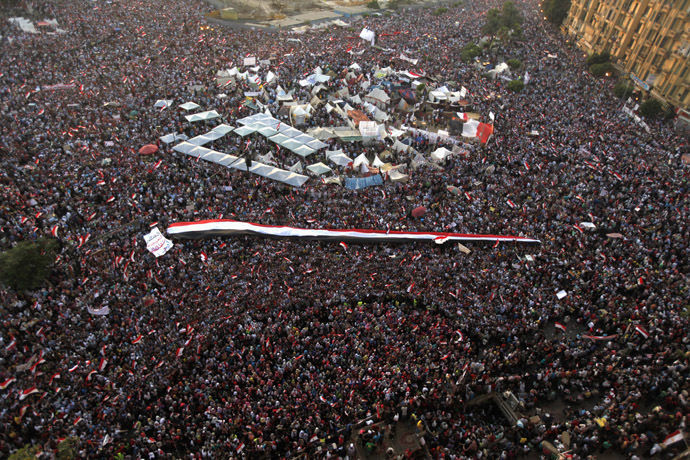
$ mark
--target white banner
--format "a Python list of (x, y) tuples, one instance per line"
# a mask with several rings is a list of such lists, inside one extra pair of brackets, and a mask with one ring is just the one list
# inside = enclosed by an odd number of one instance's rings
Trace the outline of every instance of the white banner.
[(363, 137), (374, 137), (378, 136), (378, 127), (376, 121), (360, 121), (359, 126), (359, 131)]
[(173, 244), (171, 240), (165, 238), (157, 227), (148, 234), (143, 236), (146, 242), (147, 248), (155, 257), (160, 257), (167, 253), (173, 246)]
[(386, 230), (354, 229), (312, 229), (283, 226), (262, 225), (258, 224), (228, 220), (206, 220), (198, 222), (181, 222), (171, 224), (167, 229), (168, 234), (186, 238), (195, 238), (221, 236), (233, 236), (248, 235), (285, 238), (300, 238), (320, 240), (364, 242), (427, 241), (434, 241), (439, 238), (443, 241), (483, 241), (494, 242), (501, 241), (519, 243), (540, 243), (540, 240), (519, 236), (514, 236), (475, 234), (464, 234), (440, 232), (410, 232)]

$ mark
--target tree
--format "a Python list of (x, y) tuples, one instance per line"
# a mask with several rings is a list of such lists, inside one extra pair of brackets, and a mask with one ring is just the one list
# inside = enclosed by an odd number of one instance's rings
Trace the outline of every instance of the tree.
[(608, 62), (603, 63), (591, 65), (590, 70), (593, 76), (597, 77), (610, 76), (616, 73), (616, 70), (612, 63)]
[(482, 50), (477, 44), (473, 43), (469, 43), (464, 46), (461, 52), (461, 60), (464, 62), (469, 62), (476, 57), (481, 55)]
[(523, 65), (521, 61), (517, 59), (508, 59), (506, 62), (512, 70), (520, 69), (522, 66)]
[(18, 291), (34, 289), (41, 285), (50, 272), (50, 266), (54, 260), (58, 247), (57, 240), (53, 239), (42, 238), (35, 241), (24, 241), (19, 243), (14, 247), (0, 255), (0, 282)]
[(513, 80), (509, 82), (507, 86), (510, 91), (515, 92), (521, 92), (524, 87), (524, 82), (520, 80)]
[(543, 7), (544, 13), (548, 21), (559, 28), (567, 16), (571, 5), (571, 0), (544, 0)]
[(658, 117), (663, 111), (663, 107), (662, 103), (658, 99), (652, 98), (648, 98), (641, 104), (639, 110), (640, 114), (647, 118), (653, 119)]
[(8, 460), (36, 460), (36, 455), (39, 449), (38, 446), (32, 446), (27, 445), (20, 449), (16, 451), (16, 452), (9, 456)]
[(493, 8), (488, 11), (486, 21), (482, 29), (485, 34), (492, 35), (496, 35), (501, 28), (505, 27), (509, 30), (518, 30), (523, 21), (523, 16), (512, 1), (508, 1), (503, 4), (502, 9)]
[(605, 63), (610, 62), (610, 54), (607, 50), (599, 54), (593, 54), (588, 57), (586, 61), (586, 65), (591, 67), (592, 65)]
[(376, 9), (376, 10), (380, 9), (380, 6), (377, 0), (372, 0), (366, 4), (367, 7), (371, 9)]
[(624, 80), (621, 80), (615, 85), (613, 90), (614, 94), (617, 98), (622, 99), (632, 94), (634, 87)]
[(78, 438), (74, 437), (68, 437), (59, 443), (57, 450), (57, 460), (71, 460), (76, 458), (77, 454), (76, 447), (78, 443)]

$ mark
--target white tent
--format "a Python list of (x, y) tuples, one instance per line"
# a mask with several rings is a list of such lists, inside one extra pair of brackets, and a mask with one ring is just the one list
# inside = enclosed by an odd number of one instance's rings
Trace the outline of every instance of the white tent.
[(283, 141), (284, 142), (290, 138), (280, 133), (270, 137), (269, 140), (281, 146)]
[(221, 117), (214, 109), (210, 111), (202, 112), (190, 115), (186, 115), (185, 117), (189, 122), (204, 121)]
[(234, 129), (233, 127), (226, 124), (220, 124), (212, 129), (211, 131), (214, 132), (219, 133), (224, 135), (233, 131)]
[(314, 149), (310, 149), (312, 148), (305, 146), (307, 145), (302, 145), (294, 149), (292, 149), (293, 152), (303, 157), (306, 157), (314, 153)]
[(390, 98), (381, 88), (376, 88), (370, 92), (365, 96), (364, 100), (373, 104), (379, 107), (384, 106), (390, 102)]
[(306, 133), (318, 140), (327, 140), (336, 137), (334, 131), (330, 128), (315, 127), (317, 128), (310, 128)]
[(257, 130), (257, 132), (267, 138), (275, 135), (279, 133), (278, 132), (277, 130), (269, 126), (264, 126)]
[(409, 151), (409, 146), (404, 144), (397, 139), (396, 139), (392, 148), (394, 150), (397, 152), (401, 152), (405, 153)]
[(358, 156), (355, 159), (353, 163), (353, 169), (355, 169), (359, 167), (359, 166), (363, 164), (368, 166), (370, 163), (368, 159), (366, 157), (364, 153), (363, 153)]
[(392, 182), (404, 181), (406, 181), (410, 177), (406, 174), (402, 173), (395, 169), (393, 169), (388, 172), (388, 176)]
[(224, 135), (218, 132), (211, 131), (207, 133), (188, 140), (189, 143), (200, 146), (218, 139), (223, 137)]
[(163, 99), (165, 100), (157, 100), (157, 101), (154, 105), (155, 108), (161, 108), (161, 109), (165, 108), (170, 107), (173, 102), (173, 100), (167, 100)]
[(443, 101), (447, 100), (447, 93), (440, 91), (431, 91), (429, 94), (429, 101), (432, 102), (436, 102)]
[(307, 146), (315, 150), (316, 151), (326, 147), (328, 145), (316, 139), (315, 139), (304, 144)]
[(253, 125), (246, 125), (248, 126), (243, 126), (239, 127), (234, 130), (235, 134), (237, 134), (243, 137), (244, 137), (257, 131), (257, 127)]
[(301, 143), (293, 139), (289, 138), (290, 139), (287, 139), (281, 143), (281, 146), (290, 150), (293, 151), (304, 144)]
[(453, 154), (453, 152), (443, 147), (438, 147), (435, 151), (431, 153), (431, 157), (436, 160), (438, 161), (442, 161), (443, 160), (448, 156)]
[(378, 155), (375, 155), (375, 157), (372, 163), (372, 166), (378, 168), (379, 168), (384, 165), (384, 162), (379, 159)]
[(307, 166), (307, 169), (313, 173), (317, 175), (321, 175), (332, 171), (332, 169), (323, 163), (321, 162), (320, 162), (315, 164)]
[(186, 111), (197, 109), (201, 106), (193, 102), (186, 102), (186, 103), (179, 105), (179, 107)]
[(289, 171), (293, 172), (300, 173), (303, 171), (303, 167), (301, 161), (299, 161), (293, 165), (289, 168)]
[(180, 140), (184, 141), (188, 139), (188, 136), (184, 134), (173, 133), (160, 137), (161, 138), (159, 139), (167, 144)]
[(295, 125), (301, 125), (305, 123), (309, 113), (300, 106), (294, 106), (290, 108), (290, 115), (292, 120)]
[(307, 143), (315, 140), (314, 138), (306, 134), (301, 133), (303, 134), (293, 137), (293, 139), (303, 144), (307, 144)]
[(332, 155), (328, 157), (329, 161), (330, 161), (339, 166), (347, 166), (351, 163), (353, 163), (353, 160), (342, 153), (337, 153), (339, 154)]

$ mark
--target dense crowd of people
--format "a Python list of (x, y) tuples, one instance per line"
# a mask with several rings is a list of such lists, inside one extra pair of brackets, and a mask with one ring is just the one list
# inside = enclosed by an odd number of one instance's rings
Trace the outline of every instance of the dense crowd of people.
[[(0, 27), (0, 78), (0, 248), (41, 237), (59, 238), (60, 251), (46, 285), (31, 293), (2, 288), (0, 343), (0, 456), (31, 444), (51, 459), (62, 439), (75, 438), (79, 458), (344, 458), (357, 421), (414, 415), (432, 458), (518, 458), (542, 450), (545, 440), (576, 458), (594, 458), (607, 451), (626, 458), (673, 458), (685, 444), (663, 445), (668, 434), (689, 429), (688, 251), (688, 168), (680, 159), (689, 147), (663, 121), (649, 121), (648, 133), (621, 111), (622, 101), (612, 96), (612, 81), (590, 76), (581, 53), (544, 22), (534, 0), (516, 2), (524, 16), (524, 38), (485, 48), (480, 60), (519, 59), (531, 77), (523, 92), (508, 92), (505, 81), (459, 59), (463, 45), (480, 39), (484, 13), (502, 2), (485, 0), (450, 5), (446, 13), (424, 8), (373, 17), (349, 18), (350, 25), (296, 35), (283, 31), (226, 28), (206, 21), (207, 4), (188, 1), (103, 1), (59, 0), (5, 10)], [(189, 101), (218, 112), (229, 126), (256, 112), (243, 96), (249, 83), (217, 87), (216, 71), (238, 66), (248, 54), (272, 62), (258, 73), (275, 72), (278, 85), (306, 103), (312, 95), (297, 82), (318, 66), (341, 76), (355, 62), (363, 79), (328, 81), (328, 95), (345, 87), (359, 95), (363, 81), (377, 84), (372, 71), (388, 66), (434, 77), (427, 85), (465, 86), (473, 113), (497, 115), (489, 144), (466, 143), (440, 167), (431, 161), (411, 170), (409, 180), (354, 191), (313, 178), (298, 188), (182, 155), (158, 139), (170, 133), (198, 136), (216, 124), (190, 124), (176, 105)], [(349, 244), (240, 237), (174, 241), (174, 247), (160, 259), (147, 252), (143, 238), (152, 226), (214, 218), (311, 228), (353, 228), (519, 235), (541, 239), (541, 245), (467, 243), (470, 253), (434, 243)], [(533, 414), (548, 401), (563, 400), (563, 413), (508, 424), (491, 407), (466, 405), (478, 395), (512, 391), (523, 414)], [(254, 135), (246, 139), (230, 134), (212, 144), (218, 151), (273, 155), (286, 168), (301, 158)], [(365, 145), (329, 139), (327, 148), (373, 157), (391, 148), (391, 138)], [(38, 34), (24, 33), (6, 18), (56, 18), (60, 31), (41, 25)], [(344, 125), (344, 120), (320, 106), (302, 128)], [(409, 143), (426, 158), (438, 146), (452, 147), (453, 139), (433, 140), (415, 134)], [(402, 129), (413, 117), (390, 107), (388, 126)], [(266, 86), (268, 110), (277, 117), (276, 85)], [(377, 48), (357, 37), (363, 26), (377, 32)], [(386, 162), (409, 165), (412, 154), (392, 151)], [(161, 149), (151, 157), (137, 154), (140, 146), (154, 143)], [(322, 150), (302, 161), (327, 163)], [(424, 205), (424, 218), (410, 218), (410, 210)], [(153, 107), (158, 99), (173, 99), (170, 108)], [(346, 177), (360, 172), (332, 165)], [(419, 58), (416, 66), (397, 57)]]

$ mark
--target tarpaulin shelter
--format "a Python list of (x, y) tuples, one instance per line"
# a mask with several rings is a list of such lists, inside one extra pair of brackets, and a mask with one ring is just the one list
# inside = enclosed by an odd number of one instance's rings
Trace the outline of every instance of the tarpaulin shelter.
[(383, 185), (383, 180), (380, 174), (368, 176), (369, 177), (348, 178), (345, 179), (345, 187), (351, 190), (356, 190), (373, 186)]
[(427, 210), (424, 206), (420, 206), (415, 208), (411, 211), (411, 216), (415, 218), (419, 218), (424, 216), (426, 214)]
[(154, 144), (149, 144), (142, 146), (139, 150), (139, 154), (142, 155), (150, 155), (159, 151), (158, 146)]

